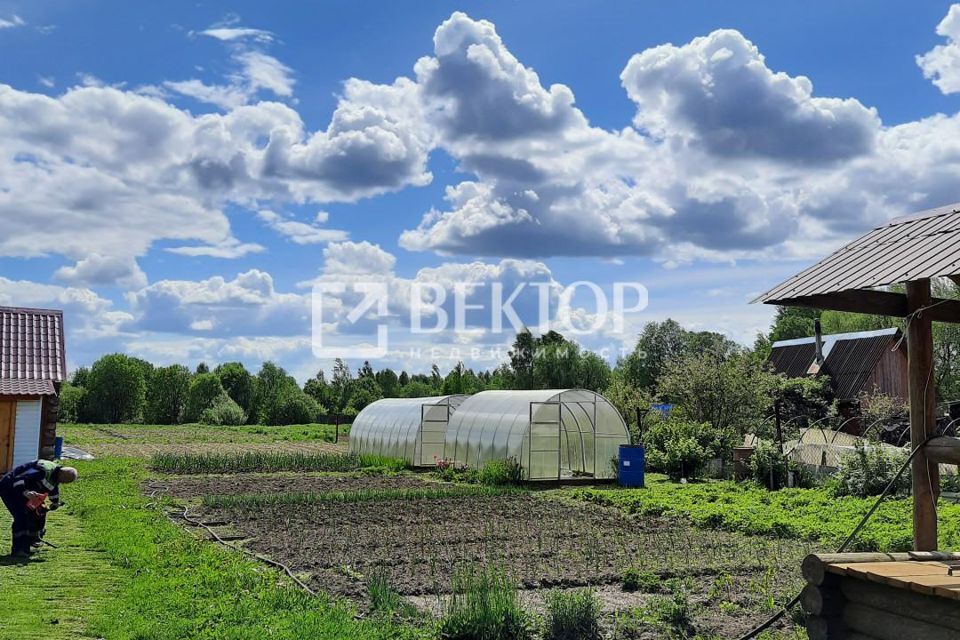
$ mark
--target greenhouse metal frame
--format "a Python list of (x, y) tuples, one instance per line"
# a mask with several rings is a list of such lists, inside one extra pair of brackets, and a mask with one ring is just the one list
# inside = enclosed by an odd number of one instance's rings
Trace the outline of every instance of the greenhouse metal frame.
[(450, 418), (446, 435), (445, 456), (456, 463), (479, 469), (488, 461), (512, 458), (521, 465), (524, 480), (559, 480), (570, 477), (614, 478), (619, 445), (630, 443), (629, 431), (622, 417), (614, 406), (600, 394), (583, 389), (554, 389), (550, 390), (501, 390), (480, 392), (464, 400)]
[(349, 449), (351, 453), (382, 455), (404, 459), (409, 465), (427, 467), (436, 465), (437, 460), (444, 457), (445, 437), (449, 420), (455, 409), (468, 397), (463, 394), (417, 398), (392, 398), (379, 400), (370, 404), (357, 415), (351, 428)]

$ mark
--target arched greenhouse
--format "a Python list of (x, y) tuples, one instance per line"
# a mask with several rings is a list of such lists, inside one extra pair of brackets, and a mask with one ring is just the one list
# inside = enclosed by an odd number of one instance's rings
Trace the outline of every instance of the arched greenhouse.
[(522, 466), (524, 480), (554, 480), (579, 476), (591, 476), (599, 479), (615, 477), (615, 469), (619, 446), (631, 443), (627, 426), (616, 408), (602, 395), (587, 390), (570, 389), (566, 390), (496, 390), (480, 392), (464, 400), (450, 418), (447, 430), (444, 455), (458, 463), (478, 468), (488, 461), (513, 458)]
[(356, 417), (351, 428), (349, 449), (351, 453), (384, 455), (403, 459), (413, 466), (435, 466), (437, 458), (444, 458), (444, 445), (448, 422), (453, 412), (468, 397), (464, 395), (413, 398), (393, 398), (378, 400), (365, 407)]

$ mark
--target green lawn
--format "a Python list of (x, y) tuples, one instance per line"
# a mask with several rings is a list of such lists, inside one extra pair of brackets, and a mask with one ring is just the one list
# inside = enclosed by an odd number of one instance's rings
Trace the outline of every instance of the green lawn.
[[(843, 541), (873, 504), (876, 499), (834, 498), (826, 489), (786, 489), (774, 492), (744, 483), (728, 481), (711, 481), (683, 484), (669, 481), (665, 476), (649, 474), (646, 489), (587, 489), (574, 491), (573, 495), (580, 499), (619, 507), (630, 513), (655, 516), (662, 515), (682, 517), (698, 526), (755, 534), (823, 542), (827, 547), (835, 547)], [(885, 502), (862, 531), (850, 551), (905, 551), (912, 548), (912, 499), (898, 499)], [(941, 502), (938, 508), (940, 549), (960, 549), (960, 505)]]
[(68, 506), (52, 515), (48, 525), (50, 540), (63, 548), (44, 551), (43, 560), (22, 566), (0, 565), (0, 606), (4, 616), (0, 638), (5, 640), (96, 637), (108, 640), (251, 640), (263, 638), (282, 640), (319, 639), (376, 640), (419, 638), (425, 631), (380, 620), (357, 620), (352, 606), (309, 596), (260, 563), (187, 534), (138, 490), (146, 474), (144, 461), (114, 458), (78, 464), (81, 481), (63, 489)]
[(104, 553), (91, 547), (92, 540), (70, 503), (48, 516), (48, 538), (58, 549), (45, 548), (27, 563), (12, 562), (6, 555), (9, 551), (10, 518), (5, 509), (0, 509), (1, 550), (0, 565), (0, 610), (4, 619), (0, 626), (0, 640), (14, 640), (42, 638), (46, 640), (96, 638), (85, 631), (95, 616), (116, 593), (122, 581), (122, 571), (108, 561)]

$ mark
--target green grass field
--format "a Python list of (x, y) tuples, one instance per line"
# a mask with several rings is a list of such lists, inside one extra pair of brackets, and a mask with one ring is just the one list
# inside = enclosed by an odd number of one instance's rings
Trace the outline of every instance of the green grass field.
[(0, 624), (1, 640), (104, 638), (108, 640), (171, 640), (195, 638), (204, 640), (303, 639), (387, 640), (416, 638), (425, 632), (413, 627), (397, 625), (384, 620), (358, 620), (351, 606), (308, 595), (259, 563), (192, 536), (169, 520), (159, 504), (140, 494), (140, 485), (147, 473), (143, 461), (114, 459), (80, 463), (81, 482), (64, 489), (64, 499), (70, 504), (49, 517), (49, 539), (61, 548), (43, 550), (38, 558), (25, 564), (0, 564), (0, 606), (4, 616)]
[(70, 503), (48, 516), (48, 539), (57, 549), (45, 548), (33, 559), (26, 563), (13, 562), (8, 556), (10, 518), (6, 510), (0, 508), (0, 527), (3, 531), (0, 564), (0, 608), (3, 618), (0, 624), (0, 640), (15, 640), (40, 637), (49, 640), (69, 640), (98, 637), (87, 633), (90, 623), (116, 594), (123, 581), (122, 571), (108, 560), (104, 552), (93, 547), (92, 540)]
[[(876, 498), (833, 497), (826, 489), (786, 489), (774, 492), (747, 484), (728, 481), (712, 481), (682, 484), (669, 481), (665, 476), (649, 474), (646, 489), (587, 489), (574, 491), (573, 495), (584, 500), (618, 507), (630, 513), (655, 516), (663, 515), (681, 517), (700, 527), (721, 529), (743, 533), (821, 542), (829, 547), (837, 547), (849, 534), (874, 503)], [(887, 500), (880, 507), (851, 546), (850, 551), (904, 551), (912, 549), (912, 499)], [(940, 549), (960, 548), (960, 505), (942, 501), (938, 506)]]
[[(167, 425), (115, 424), (111, 425), (89, 424), (59, 424), (57, 433), (64, 437), (66, 443), (82, 448), (93, 445), (122, 443), (131, 440), (144, 444), (192, 444), (215, 443), (240, 443), (244, 444), (323, 441), (332, 443), (336, 426), (327, 424), (313, 424), (278, 426), (247, 425), (239, 426), (214, 426), (199, 424)], [(343, 437), (349, 433), (349, 425), (340, 425), (340, 433)]]

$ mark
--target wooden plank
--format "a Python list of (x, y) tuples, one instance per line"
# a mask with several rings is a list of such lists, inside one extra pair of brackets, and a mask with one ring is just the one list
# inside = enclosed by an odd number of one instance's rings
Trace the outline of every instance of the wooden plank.
[(880, 609), (857, 603), (848, 603), (844, 610), (843, 620), (851, 631), (862, 633), (883, 640), (956, 640), (956, 631), (936, 625), (905, 617), (897, 611)]
[(960, 607), (953, 601), (880, 585), (852, 578), (840, 579), (840, 588), (843, 598), (847, 601), (861, 604), (882, 610), (894, 611), (901, 615), (939, 626), (952, 629), (960, 636)]
[(960, 553), (952, 552), (925, 552), (911, 551), (913, 552), (875, 553), (808, 554), (802, 562), (802, 575), (810, 584), (821, 585), (827, 572), (843, 575), (847, 572), (842, 565), (854, 563), (875, 562), (897, 562), (912, 561), (917, 562), (940, 561), (960, 561)]
[(942, 436), (931, 439), (926, 445), (925, 450), (928, 459), (938, 463), (945, 464), (960, 465), (960, 438)]
[[(936, 428), (935, 411), (935, 386), (933, 372), (933, 341), (930, 314), (924, 312), (911, 315), (906, 328), (908, 348), (908, 370), (910, 397), (911, 444), (913, 449), (921, 447)], [(920, 551), (931, 551), (937, 549), (937, 528), (936, 503), (939, 493), (939, 467), (928, 459), (924, 452), (920, 451), (914, 458), (912, 464), (914, 548)], [(930, 283), (929, 279), (907, 282), (907, 306), (910, 313), (918, 312), (931, 304)]]
[(843, 565), (849, 575), (874, 575), (880, 577), (901, 577), (929, 575), (947, 576), (949, 571), (948, 566), (938, 562), (919, 563), (903, 562), (879, 562), (875, 563), (860, 563)]

